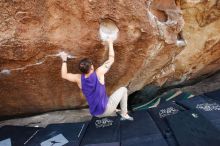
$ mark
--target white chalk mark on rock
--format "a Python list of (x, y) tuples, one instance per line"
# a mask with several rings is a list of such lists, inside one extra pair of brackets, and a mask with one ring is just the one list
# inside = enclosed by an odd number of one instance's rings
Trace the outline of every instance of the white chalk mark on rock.
[(10, 75), (11, 71), (7, 69), (3, 69), (0, 73), (6, 75)]
[(176, 46), (181, 47), (185, 47), (187, 43), (186, 42), (185, 40), (177, 40), (176, 42)]
[[(60, 57), (63, 51), (56, 54), (50, 54), (45, 56), (42, 60), (38, 62), (33, 64), (29, 64), (25, 66), (17, 68), (7, 69), (5, 69), (1, 70), (0, 74), (6, 75), (10, 75), (11, 71), (15, 71), (24, 70), (28, 68), (29, 67), (31, 67), (43, 64), (47, 59), (47, 58), (52, 57)], [(74, 58), (78, 58), (75, 56), (71, 56), (73, 55), (68, 54), (68, 58), (73, 59)]]
[(103, 21), (100, 25), (99, 33), (102, 41), (108, 41), (106, 40), (110, 39), (114, 41), (117, 39), (119, 30), (117, 26), (115, 25), (113, 21), (106, 19), (108, 20)]

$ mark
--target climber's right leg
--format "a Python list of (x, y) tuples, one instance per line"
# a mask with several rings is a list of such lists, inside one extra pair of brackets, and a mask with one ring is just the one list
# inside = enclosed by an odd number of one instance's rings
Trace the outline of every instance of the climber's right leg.
[(109, 98), (105, 112), (101, 115), (102, 117), (105, 116), (109, 116), (113, 114), (117, 109), (116, 109), (119, 103), (120, 103), (122, 120), (133, 120), (133, 118), (128, 115), (127, 112), (127, 101), (128, 97), (127, 93), (127, 89), (126, 87), (122, 87), (120, 88), (113, 93)]

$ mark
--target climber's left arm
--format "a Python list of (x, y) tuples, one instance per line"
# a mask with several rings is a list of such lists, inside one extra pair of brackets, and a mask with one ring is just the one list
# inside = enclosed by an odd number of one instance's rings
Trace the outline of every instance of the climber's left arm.
[(61, 52), (61, 56), (63, 63), (62, 64), (61, 73), (61, 77), (72, 82), (77, 82), (78, 84), (81, 77), (81, 75), (80, 74), (76, 74), (68, 73), (67, 68), (67, 58), (68, 54), (67, 54), (63, 52), (62, 54)]
[(68, 80), (72, 82), (77, 82), (78, 83), (81, 76), (80, 74), (76, 74), (68, 73), (67, 70), (67, 64), (65, 60), (62, 64), (61, 73), (61, 77), (64, 79)]

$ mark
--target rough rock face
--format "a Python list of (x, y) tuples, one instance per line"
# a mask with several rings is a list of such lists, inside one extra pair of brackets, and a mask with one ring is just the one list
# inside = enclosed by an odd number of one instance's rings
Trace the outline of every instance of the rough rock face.
[(119, 29), (119, 37), (115, 44), (116, 59), (114, 64), (106, 77), (106, 83), (109, 94), (121, 86), (127, 86), (130, 93), (140, 89), (145, 85), (152, 83), (163, 85), (164, 83), (175, 84), (181, 83), (192, 78), (196, 78), (204, 74), (215, 72), (220, 69), (220, 0), (149, 0), (66, 0), (31, 0), (27, 1), (23, 0), (0, 0), (0, 100), (0, 116), (34, 113), (60, 109), (67, 109), (82, 106), (85, 102), (76, 84), (63, 80), (60, 73), (61, 65), (61, 60), (58, 55), (60, 51), (65, 51), (74, 56), (68, 63), (68, 71), (74, 73), (80, 73), (77, 68), (79, 60), (85, 57), (88, 57), (94, 60), (95, 67), (101, 65), (106, 59), (108, 52), (101, 43), (98, 33), (99, 26), (101, 22), (113, 21)]

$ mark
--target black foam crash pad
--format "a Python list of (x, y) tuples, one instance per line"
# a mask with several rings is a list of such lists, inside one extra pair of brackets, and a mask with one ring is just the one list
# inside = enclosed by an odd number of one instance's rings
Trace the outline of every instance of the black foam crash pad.
[(219, 146), (220, 142), (220, 131), (213, 126), (203, 115), (196, 111), (190, 110), (191, 111), (187, 111), (179, 112), (179, 113), (172, 116), (166, 117), (167, 120), (178, 142), (178, 145), (183, 146)]
[(37, 135), (29, 142), (26, 144), (29, 146), (79, 146), (87, 127), (88, 123), (66, 123), (62, 124), (53, 124), (49, 125), (45, 128), (39, 131)]
[(209, 92), (203, 94), (209, 98), (213, 98), (212, 99), (220, 101), (220, 89), (210, 92)]
[(24, 146), (34, 135), (38, 133), (41, 128), (30, 127), (20, 126), (4, 126), (0, 128), (0, 146)]
[(213, 125), (220, 129), (220, 102), (216, 101), (217, 100), (210, 99), (204, 96), (198, 96), (187, 100), (178, 101), (177, 103), (187, 108), (192, 110), (196, 110), (205, 117), (212, 122)]
[(120, 118), (118, 117), (107, 117), (101, 118), (93, 117), (91, 121), (90, 122), (85, 135), (82, 141), (81, 146), (120, 146)]
[(157, 125), (170, 146), (176, 146), (177, 144), (177, 142), (167, 122), (165, 117), (173, 116), (174, 115), (184, 110), (185, 109), (178, 105), (173, 102), (169, 102), (162, 104), (156, 108), (152, 108), (148, 109), (148, 111), (153, 119)]
[(153, 120), (150, 116), (146, 110), (140, 110), (142, 111), (137, 111), (130, 115), (134, 117), (134, 121), (121, 121), (121, 146), (148, 146), (146, 145), (153, 146), (167, 146), (167, 144), (161, 133), (157, 127)]

